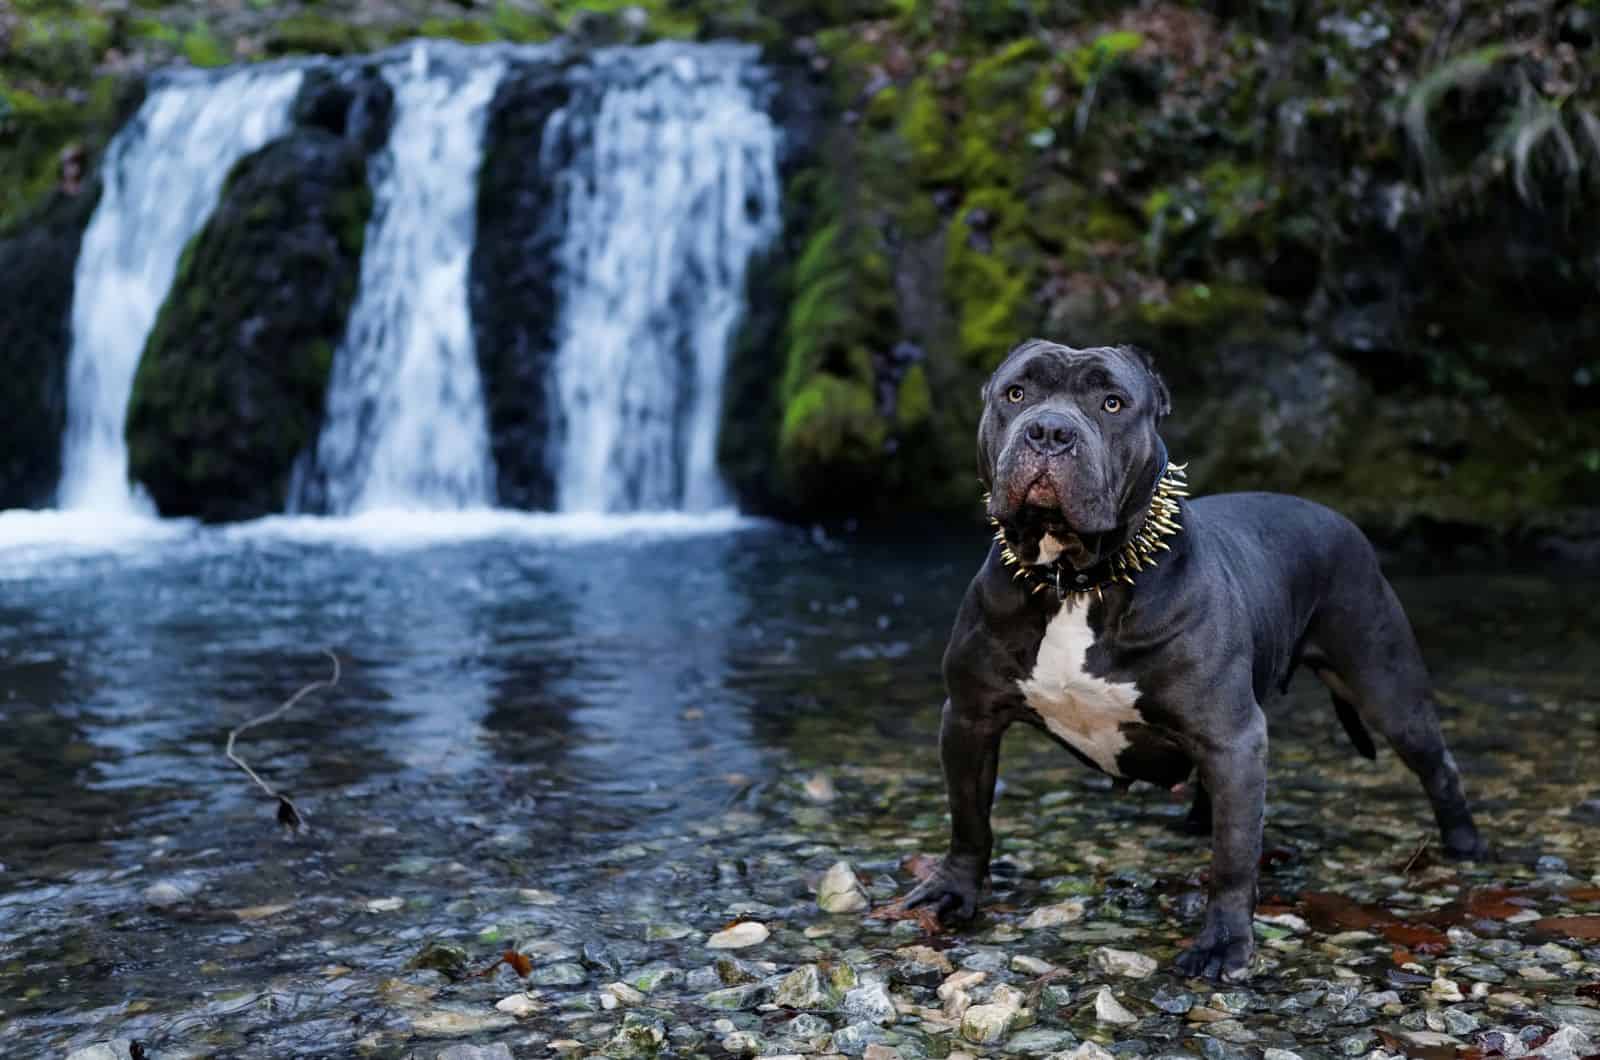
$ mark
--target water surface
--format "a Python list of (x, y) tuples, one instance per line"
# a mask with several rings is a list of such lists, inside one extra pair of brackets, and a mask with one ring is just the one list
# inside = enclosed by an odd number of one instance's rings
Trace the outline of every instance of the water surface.
[[(509, 1043), (518, 1055), (548, 1055), (549, 1040), (604, 1046), (623, 1016), (597, 1007), (595, 988), (667, 964), (689, 973), (712, 962), (705, 937), (740, 915), (769, 923), (773, 939), (742, 955), (786, 969), (821, 957), (869, 963), (916, 938), (913, 927), (819, 915), (809, 888), (834, 859), (851, 859), (880, 898), (906, 886), (902, 857), (942, 845), (943, 805), (935, 758), (939, 654), (961, 592), (985, 545), (979, 531), (833, 537), (728, 518), (596, 521), (492, 515), (345, 522), (285, 519), (221, 530), (162, 523), (131, 539), (8, 512), (0, 571), (0, 1052), (40, 1056), (114, 1037), (141, 1039), (155, 1056), (434, 1055), (416, 1039)], [(1265, 895), (1288, 904), (1315, 890), (1426, 907), (1477, 885), (1554, 881), (1540, 912), (1591, 911), (1560, 895), (1600, 873), (1593, 820), (1600, 792), (1600, 638), (1591, 619), (1597, 582), (1565, 575), (1435, 571), (1396, 578), (1441, 688), (1448, 731), (1488, 833), (1512, 852), (1507, 863), (1461, 869), (1418, 862), (1430, 885), (1398, 872), (1431, 829), (1419, 790), (1387, 753), (1374, 765), (1353, 757), (1318, 685), (1305, 678), (1274, 708), (1269, 847), (1281, 852)], [(955, 946), (1009, 943), (1028, 908), (1077, 892), (1098, 903), (1089, 922), (1166, 961), (1195, 923), (1181, 896), (1197, 887), (1207, 848), (1168, 828), (1185, 806), (1154, 788), (1119, 794), (1031, 734), (1010, 738), (997, 816), (1003, 857), (988, 918)], [(274, 824), (274, 807), (221, 754), (227, 731), (327, 673), (326, 648), (339, 654), (344, 680), (241, 740), (241, 754), (305, 810), (310, 829), (291, 837)], [(492, 1006), (519, 985), (510, 971), (466, 981), (408, 968), (431, 940), (461, 947), (475, 968), (512, 946), (535, 957), (541, 1012), (515, 1025)], [(681, 980), (651, 997), (683, 1053), (720, 1050), (702, 989)], [(1071, 969), (1087, 941), (1066, 932), (1028, 950)], [(177, 887), (181, 901), (151, 901), (156, 884)], [(755, 1007), (737, 1017), (777, 1034)], [(1179, 1022), (1170, 1046), (1197, 1049)]]

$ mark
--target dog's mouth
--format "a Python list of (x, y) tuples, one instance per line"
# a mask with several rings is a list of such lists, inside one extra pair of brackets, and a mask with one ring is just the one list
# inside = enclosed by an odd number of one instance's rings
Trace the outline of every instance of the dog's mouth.
[(1092, 530), (1074, 527), (1067, 518), (1059, 489), (1049, 474), (1041, 474), (1020, 491), (1020, 501), (1010, 517), (1001, 522), (1007, 540), (1025, 561), (1034, 564), (1048, 564), (1063, 561), (1080, 571), (1093, 566), (1102, 558), (1104, 542), (1111, 529)]

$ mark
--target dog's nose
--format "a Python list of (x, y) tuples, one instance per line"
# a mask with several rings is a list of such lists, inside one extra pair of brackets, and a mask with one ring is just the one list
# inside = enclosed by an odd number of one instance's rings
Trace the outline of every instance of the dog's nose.
[(1076, 445), (1079, 433), (1067, 418), (1058, 414), (1044, 413), (1035, 418), (1025, 429), (1025, 439), (1030, 448), (1043, 455), (1053, 456), (1071, 451)]

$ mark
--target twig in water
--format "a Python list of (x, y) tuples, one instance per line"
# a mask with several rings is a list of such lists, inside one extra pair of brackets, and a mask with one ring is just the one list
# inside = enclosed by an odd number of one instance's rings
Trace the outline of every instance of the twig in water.
[(304, 824), (304, 818), (287, 795), (275, 790), (235, 753), (235, 741), (239, 735), (249, 729), (280, 718), (312, 691), (337, 685), (341, 675), (341, 664), (332, 650), (323, 649), (334, 665), (331, 678), (312, 682), (301, 688), (282, 704), (270, 711), (247, 721), (231, 731), (228, 736), (225, 753), (227, 758), (247, 774), (264, 793), (278, 802), (277, 822), (292, 831), (298, 831)]
[(1405, 865), (1402, 871), (1402, 876), (1409, 876), (1413, 867), (1431, 843), (1431, 835), (1424, 835), (1419, 845)]

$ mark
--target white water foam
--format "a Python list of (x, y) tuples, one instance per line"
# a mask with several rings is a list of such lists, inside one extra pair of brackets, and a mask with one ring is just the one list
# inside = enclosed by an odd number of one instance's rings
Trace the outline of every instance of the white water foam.
[(170, 288), (181, 253), (213, 211), (225, 179), (236, 162), (287, 130), (290, 107), (303, 79), (300, 70), (265, 67), (171, 80), (154, 86), (135, 118), (112, 139), (102, 171), (103, 191), (83, 238), (76, 267), (67, 391), (67, 419), (57, 500), (60, 508), (123, 515), (151, 511), (148, 503), (129, 486), (124, 428), (132, 384), (146, 340)]
[(467, 278), (476, 225), (476, 191), (485, 113), (503, 71), (503, 59), (474, 56), (463, 61), (446, 61), (463, 51), (418, 41), (404, 58), (382, 71), (396, 93), (394, 122), (386, 149), (375, 158), (370, 169), (376, 204), (368, 226), (359, 288), (344, 341), (336, 353), (323, 427), (310, 467), (299, 471), (290, 510), (347, 514), (387, 508), (470, 509), (491, 503), (493, 476), (486, 417), (468, 307)]
[(728, 346), (743, 309), (746, 266), (779, 233), (778, 131), (751, 87), (757, 54), (752, 48), (660, 46), (606, 52), (596, 62), (598, 102), (582, 91), (549, 121), (542, 146), (543, 164), (571, 155), (559, 178), (565, 233), (558, 260), (561, 270), (555, 410), (563, 434), (553, 468), (562, 512), (712, 510), (729, 504), (715, 454)]
[(732, 508), (697, 514), (670, 512), (620, 515), (597, 513), (541, 513), (489, 508), (459, 511), (371, 510), (345, 517), (273, 516), (216, 530), (230, 540), (272, 539), (309, 544), (340, 544), (380, 551), (403, 551), (461, 542), (502, 539), (560, 545), (610, 541), (644, 544), (666, 540), (731, 533), (770, 526), (765, 520), (742, 515)]

